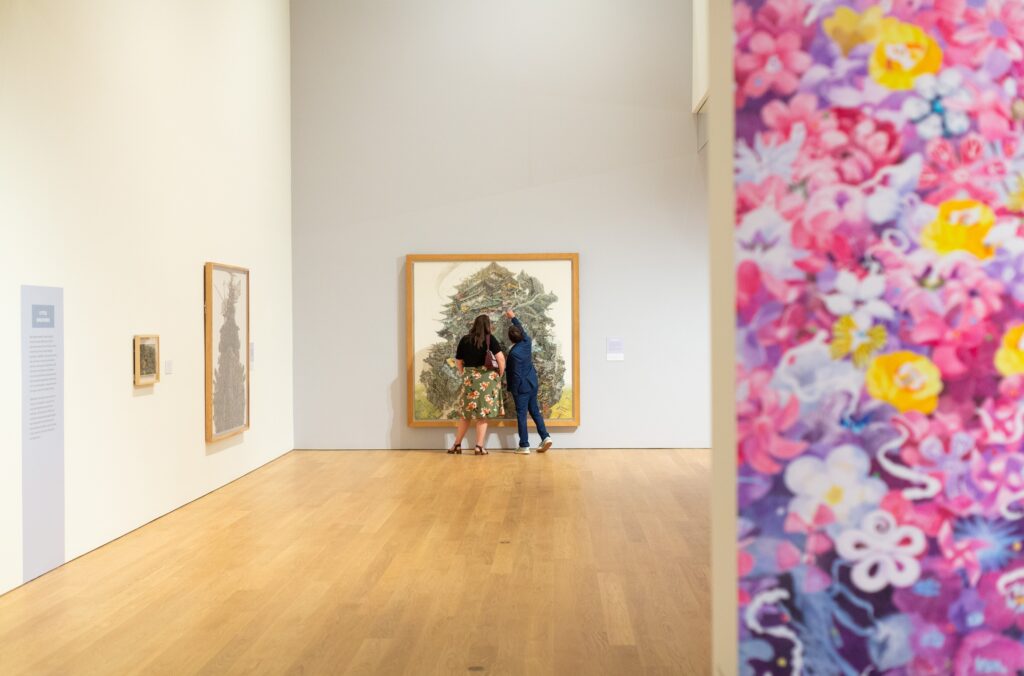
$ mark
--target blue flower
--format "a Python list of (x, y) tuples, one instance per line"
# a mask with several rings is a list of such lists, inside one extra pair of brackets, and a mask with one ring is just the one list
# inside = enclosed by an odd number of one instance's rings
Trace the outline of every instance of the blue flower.
[(917, 96), (911, 96), (905, 100), (902, 111), (908, 120), (914, 124), (921, 139), (929, 140), (941, 137), (951, 137), (966, 133), (970, 128), (970, 120), (967, 110), (971, 103), (969, 94), (963, 87), (963, 76), (955, 69), (948, 69), (941, 72), (938, 76), (927, 74), (918, 77), (914, 86)]
[(980, 542), (984, 545), (978, 552), (978, 558), (983, 570), (989, 571), (1003, 568), (1009, 564), (1017, 555), (1013, 548), (1020, 538), (1017, 528), (1013, 523), (1002, 520), (990, 520), (980, 517), (971, 517), (957, 522), (954, 527), (954, 534), (957, 539), (972, 539)]

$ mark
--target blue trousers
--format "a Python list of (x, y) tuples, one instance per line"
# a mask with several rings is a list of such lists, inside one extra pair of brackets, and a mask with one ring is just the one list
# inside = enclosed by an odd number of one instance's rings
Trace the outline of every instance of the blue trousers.
[(520, 393), (513, 393), (517, 414), (519, 441), (520, 448), (528, 448), (530, 444), (527, 421), (527, 412), (536, 425), (539, 434), (542, 440), (548, 437), (548, 433), (540, 411), (537, 396), (537, 390)]

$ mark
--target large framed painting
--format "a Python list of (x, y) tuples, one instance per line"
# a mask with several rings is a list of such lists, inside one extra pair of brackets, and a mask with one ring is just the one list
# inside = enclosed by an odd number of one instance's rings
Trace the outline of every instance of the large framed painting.
[(133, 342), (134, 381), (135, 387), (144, 387), (153, 385), (160, 381), (159, 362), (159, 335), (134, 335)]
[[(413, 427), (440, 427), (453, 425), (458, 417), (455, 410), (461, 384), (454, 358), (458, 342), (469, 330), (476, 315), (489, 314), (497, 337), (507, 350), (509, 323), (504, 312), (513, 308), (534, 340), (533, 356), (540, 383), (538, 399), (548, 426), (576, 427), (580, 422), (578, 254), (488, 254), (484, 255), (408, 255), (406, 265), (407, 301), (407, 423)], [(506, 391), (506, 418), (496, 422), (500, 425), (515, 425), (515, 407)]]
[(249, 271), (244, 268), (216, 263), (205, 263), (205, 392), (205, 425), (207, 441), (219, 440), (242, 432), (250, 427), (249, 303)]

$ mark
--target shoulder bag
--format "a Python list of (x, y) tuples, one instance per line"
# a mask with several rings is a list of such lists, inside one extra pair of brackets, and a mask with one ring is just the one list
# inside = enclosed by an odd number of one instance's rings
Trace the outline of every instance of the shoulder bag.
[(484, 361), (484, 366), (487, 370), (494, 371), (499, 371), (499, 364), (494, 354), (491, 349), (491, 341), (492, 337), (490, 333), (485, 336), (485, 343), (486, 351)]

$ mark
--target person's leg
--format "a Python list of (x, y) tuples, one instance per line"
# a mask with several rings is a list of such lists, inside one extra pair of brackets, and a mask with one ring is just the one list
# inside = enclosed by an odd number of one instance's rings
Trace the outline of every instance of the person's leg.
[(461, 444), (469, 428), (469, 420), (465, 418), (462, 418), (458, 421), (457, 432), (455, 439), (455, 444)]
[(477, 445), (480, 449), (484, 449), (484, 453), (486, 453), (486, 448), (485, 444), (487, 431), (488, 427), (488, 423), (486, 419), (478, 419), (476, 422), (476, 431)]
[(549, 435), (540, 410), (536, 390), (530, 395), (529, 404), (529, 412), (536, 425), (538, 433), (542, 441), (541, 449), (546, 450), (550, 446), (549, 439)]
[(469, 419), (461, 418), (458, 422), (457, 427), (457, 431), (454, 443), (452, 447), (448, 451), (449, 454), (457, 454), (461, 453), (461, 444), (469, 428)]
[(516, 408), (518, 432), (519, 436), (519, 448), (529, 448), (529, 436), (527, 419), (529, 403), (529, 394), (515, 393), (514, 398)]

